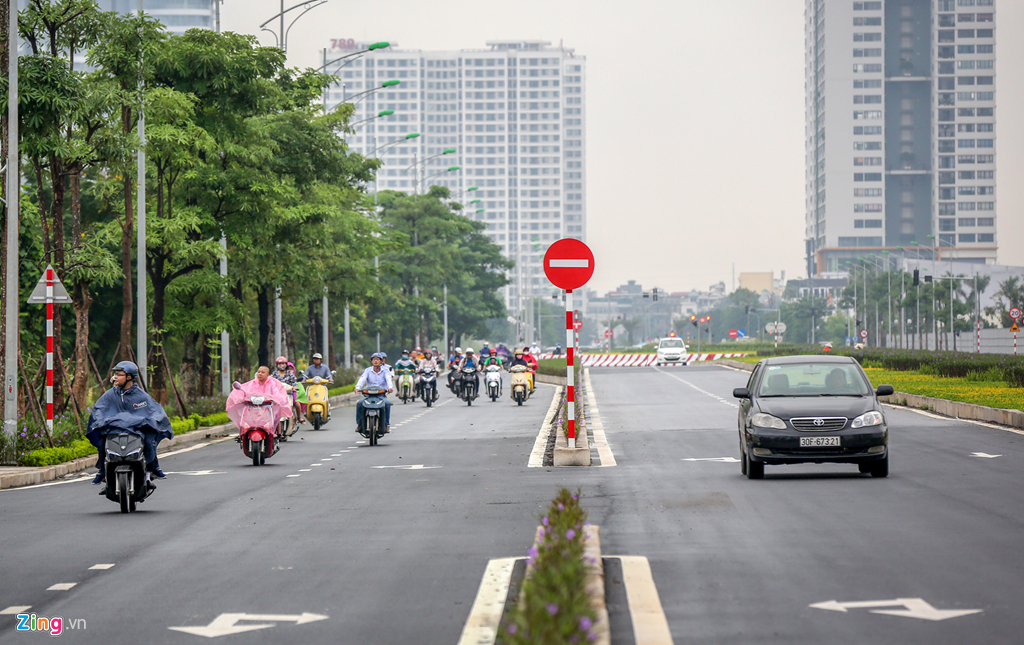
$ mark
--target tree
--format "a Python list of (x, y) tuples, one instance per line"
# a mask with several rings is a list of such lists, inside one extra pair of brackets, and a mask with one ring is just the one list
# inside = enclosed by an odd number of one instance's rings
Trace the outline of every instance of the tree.
[(1008, 328), (1014, 323), (1008, 312), (1012, 307), (1024, 308), (1024, 282), (1017, 276), (1011, 276), (1001, 283), (993, 298), (995, 305), (985, 308), (985, 314), (991, 318), (998, 319), (1001, 327)]

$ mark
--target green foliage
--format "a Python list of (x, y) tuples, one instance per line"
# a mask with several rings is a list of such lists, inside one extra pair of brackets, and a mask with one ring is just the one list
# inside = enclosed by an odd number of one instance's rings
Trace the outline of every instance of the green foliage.
[(180, 417), (170, 419), (173, 432), (175, 435), (182, 434), (193, 431), (197, 428), (196, 421), (192, 418), (181, 419)]
[(347, 385), (342, 386), (330, 389), (328, 392), (328, 396), (331, 397), (352, 392), (354, 391), (355, 384), (354, 382)]
[(504, 645), (562, 645), (566, 643), (586, 643), (594, 639), (593, 627), (596, 617), (586, 590), (586, 578), (590, 565), (584, 558), (585, 546), (586, 514), (579, 503), (580, 492), (572, 493), (563, 487), (542, 518), (537, 544), (529, 550), (527, 577), (523, 584), (519, 603), (512, 609), (500, 629), (497, 640)]
[(209, 427), (227, 424), (230, 420), (226, 412), (219, 412), (213, 414), (207, 415), (200, 418), (198, 422), (198, 427)]
[(73, 442), (66, 446), (60, 446), (52, 448), (42, 448), (31, 451), (20, 460), (20, 464), (24, 466), (39, 467), (60, 464), (97, 453), (97, 448), (84, 438)]
[(546, 375), (564, 377), (567, 371), (567, 362), (565, 358), (559, 359), (539, 359), (536, 373)]

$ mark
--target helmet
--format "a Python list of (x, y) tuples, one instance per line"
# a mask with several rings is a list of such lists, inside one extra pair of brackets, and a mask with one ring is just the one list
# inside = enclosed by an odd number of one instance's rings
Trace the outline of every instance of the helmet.
[(497, 355), (497, 350), (493, 348), (489, 352), (491, 356)]
[(408, 349), (403, 349), (401, 353), (404, 355), (410, 353)]
[(139, 371), (138, 367), (134, 362), (128, 361), (121, 361), (112, 368), (113, 373), (114, 372), (122, 371), (133, 379), (137, 379), (139, 375)]
[(474, 350), (471, 348), (467, 348), (465, 351), (466, 354), (470, 354), (474, 353)]
[(322, 354), (318, 353), (314, 353), (312, 356), (313, 359), (321, 359), (322, 361)]
[(524, 353), (528, 353), (530, 349), (529, 347), (524, 347), (523, 350)]
[(461, 347), (456, 347), (454, 351), (456, 352), (454, 353), (462, 353), (463, 351)]
[(524, 352), (521, 350), (516, 349), (514, 353), (516, 357), (517, 356), (522, 356)]
[(385, 359), (386, 355), (382, 352), (376, 352), (378, 353), (374, 353), (371, 355), (371, 359), (376, 358)]
[(287, 365), (288, 361), (287, 358), (284, 356), (280, 356), (275, 359), (275, 364), (278, 363), (286, 363)]

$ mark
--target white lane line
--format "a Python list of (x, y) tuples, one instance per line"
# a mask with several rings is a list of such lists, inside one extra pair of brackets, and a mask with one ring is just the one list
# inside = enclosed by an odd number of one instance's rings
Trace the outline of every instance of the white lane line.
[(290, 478), (299, 477), (302, 475), (296, 474), (291, 474), (286, 476), (286, 477)]
[(324, 464), (318, 463), (313, 463), (315, 464), (310, 464), (311, 467), (319, 467), (323, 465)]
[(511, 581), (512, 571), (517, 558), (490, 559), (485, 571), (477, 594), (457, 645), (492, 645), (497, 637), (497, 631), (503, 612)]
[(345, 449), (347, 450), (341, 450), (340, 449), (339, 454), (331, 456), (341, 456), (342, 453), (347, 453), (351, 451), (349, 450)]
[(608, 557), (620, 557), (624, 585), (633, 626), (635, 642), (639, 645), (673, 645), (673, 641), (656, 586), (654, 582), (649, 562), (646, 557), (634, 556), (604, 556)]
[(883, 405), (889, 408), (909, 411), (935, 419), (947, 421), (958, 421), (972, 424), (992, 429), (1001, 430), (1017, 434), (1024, 435), (1024, 430), (1009, 427), (982, 421), (967, 419), (949, 417), (906, 406), (883, 403)]
[(306, 468), (304, 469), (299, 469), (299, 472), (311, 472), (311, 468)]
[(333, 460), (330, 458), (324, 458), (320, 460), (322, 461), (320, 462), (331, 461)]
[(987, 459), (997, 458), (1003, 456), (1002, 454), (990, 454), (982, 452), (974, 452), (969, 456), (980, 458), (989, 458)]
[(721, 364), (713, 363), (713, 365), (729, 370), (746, 373), (749, 374), (751, 371)]
[(31, 609), (31, 606), (10, 606), (0, 611), (0, 615), (15, 615), (20, 613), (24, 613)]
[(586, 385), (587, 406), (586, 415), (586, 421), (593, 433), (595, 446), (597, 447), (601, 467), (617, 466), (617, 462), (608, 443), (604, 428), (596, 402), (588, 368), (584, 370), (584, 378)]
[(547, 446), (549, 433), (551, 432), (551, 426), (560, 398), (562, 387), (558, 385), (555, 390), (552, 400), (536, 439), (528, 461), (528, 467), (543, 467), (544, 456)]
[(695, 390), (709, 396), (730, 407), (734, 408), (738, 408), (738, 404), (732, 402), (724, 398), (703, 389), (693, 384), (686, 380), (679, 377), (672, 373), (666, 372), (660, 368), (654, 367), (655, 371), (662, 373), (681, 382)]
[(57, 583), (46, 589), (49, 591), (51, 590), (56, 591), (66, 591), (72, 588), (78, 584), (76, 583)]
[(89, 570), (107, 570), (114, 567), (116, 564), (97, 564), (90, 567), (89, 566)]

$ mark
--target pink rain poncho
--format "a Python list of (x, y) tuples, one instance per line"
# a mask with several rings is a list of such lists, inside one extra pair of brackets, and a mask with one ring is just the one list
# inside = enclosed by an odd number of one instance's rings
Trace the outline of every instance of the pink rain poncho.
[[(289, 394), (285, 390), (283, 384), (275, 379), (269, 377), (262, 383), (255, 379), (233, 388), (226, 402), (226, 412), (233, 423), (243, 432), (248, 428), (266, 428), (275, 430), (280, 419), (292, 416)], [(256, 407), (250, 406), (248, 400), (250, 396), (264, 396), (272, 400), (273, 404)]]

